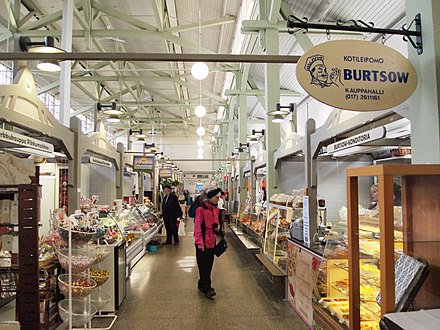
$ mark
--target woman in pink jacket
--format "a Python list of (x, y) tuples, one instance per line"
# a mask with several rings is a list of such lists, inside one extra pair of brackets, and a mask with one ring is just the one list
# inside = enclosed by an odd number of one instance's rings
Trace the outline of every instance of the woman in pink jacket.
[(218, 200), (220, 197), (221, 189), (219, 188), (208, 191), (207, 196), (207, 200), (203, 201), (201, 206), (197, 207), (194, 228), (194, 237), (196, 248), (196, 257), (199, 270), (199, 275), (198, 288), (207, 298), (211, 298), (217, 294), (211, 286), (211, 275), (214, 259), (213, 249), (216, 243), (216, 235), (220, 229), (219, 220), (219, 210), (217, 206)]

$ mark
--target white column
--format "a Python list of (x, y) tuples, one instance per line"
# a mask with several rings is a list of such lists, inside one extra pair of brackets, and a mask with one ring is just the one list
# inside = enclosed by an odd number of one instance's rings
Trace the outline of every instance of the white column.
[(409, 59), (416, 69), (418, 76), (418, 86), (414, 94), (410, 99), (411, 117), (412, 164), (424, 164), (429, 163), (436, 164), (440, 164), (440, 96), (439, 92), (440, 84), (440, 44), (438, 41), (440, 38), (440, 2), (437, 0), (422, 0), (416, 1), (410, 0), (406, 0), (406, 17), (408, 25), (412, 21), (416, 14), (421, 13), (423, 44), (423, 53), (418, 56), (416, 50), (408, 41), (408, 55)]
[[(59, 64), (61, 65), (60, 80), (60, 120), (59, 118), (60, 123), (69, 128), (70, 120), (70, 101), (71, 95), (71, 61), (63, 61)], [(61, 44), (61, 48), (68, 52), (72, 52), (73, 15), (74, 0), (64, 0), (63, 5), (62, 28)]]

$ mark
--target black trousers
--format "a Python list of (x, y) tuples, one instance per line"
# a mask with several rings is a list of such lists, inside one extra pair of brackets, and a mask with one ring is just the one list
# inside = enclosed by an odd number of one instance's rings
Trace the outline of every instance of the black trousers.
[(211, 273), (214, 261), (214, 256), (213, 249), (206, 249), (203, 251), (196, 246), (196, 258), (199, 271), (198, 289), (202, 291), (202, 292), (206, 292), (211, 286)]
[(172, 220), (167, 219), (166, 221), (164, 218), (164, 223), (166, 231), (167, 237), (166, 242), (168, 243), (172, 243), (172, 237), (174, 237), (174, 243), (179, 242), (179, 239), (177, 227), (177, 221), (176, 219)]

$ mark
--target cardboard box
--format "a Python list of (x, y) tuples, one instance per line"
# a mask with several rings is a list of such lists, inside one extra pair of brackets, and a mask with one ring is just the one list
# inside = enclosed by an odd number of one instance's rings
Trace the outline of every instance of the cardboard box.
[(9, 200), (2, 200), (1, 214), (2, 216), (2, 223), (10, 223), (10, 213), (11, 201)]
[(18, 321), (0, 321), (0, 330), (20, 330), (20, 325)]
[(13, 241), (14, 237), (11, 235), (2, 235), (1, 238), (2, 246), (2, 250), (8, 251), (12, 251), (13, 249)]

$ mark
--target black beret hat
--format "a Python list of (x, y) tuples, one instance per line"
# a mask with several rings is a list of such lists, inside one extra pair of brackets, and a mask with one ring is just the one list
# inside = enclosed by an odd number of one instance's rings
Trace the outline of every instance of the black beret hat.
[(207, 192), (207, 198), (209, 199), (213, 197), (219, 195), (219, 197), (222, 190), (220, 188), (216, 188), (214, 189), (213, 189)]

